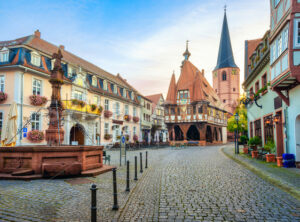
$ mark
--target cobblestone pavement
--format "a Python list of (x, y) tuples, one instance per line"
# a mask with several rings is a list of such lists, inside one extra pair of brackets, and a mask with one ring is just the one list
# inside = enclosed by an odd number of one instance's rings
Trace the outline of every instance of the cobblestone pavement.
[[(179, 149), (170, 148), (149, 150), (149, 169), (145, 170), (143, 174), (138, 174), (139, 178), (137, 182), (131, 181), (131, 193), (125, 192), (125, 166), (118, 167), (119, 154), (116, 150), (107, 152), (112, 156), (112, 163), (118, 166), (117, 176), (118, 180), (118, 196), (120, 211), (112, 211), (112, 174), (108, 173), (95, 177), (87, 178), (90, 182), (82, 184), (72, 185), (72, 179), (20, 181), (0, 181), (0, 221), (90, 221), (90, 183), (96, 183), (99, 189), (97, 193), (98, 208), (98, 221), (209, 221), (300, 221), (300, 202), (284, 192), (263, 180), (226, 157), (219, 151), (219, 147), (209, 147), (198, 147)], [(134, 156), (138, 155), (140, 151), (129, 151), (128, 158), (131, 162), (131, 178), (133, 178), (133, 164)]]

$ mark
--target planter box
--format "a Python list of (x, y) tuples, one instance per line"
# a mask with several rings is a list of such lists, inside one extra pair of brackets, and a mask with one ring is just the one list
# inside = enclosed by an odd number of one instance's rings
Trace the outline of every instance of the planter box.
[(244, 154), (248, 154), (248, 147), (244, 147), (243, 150)]
[(275, 154), (266, 154), (266, 162), (275, 162)]
[(252, 154), (252, 158), (257, 158), (258, 156), (258, 151), (252, 151), (251, 154)]
[(277, 161), (277, 165), (278, 167), (282, 167), (283, 165), (283, 158), (281, 157), (276, 157)]

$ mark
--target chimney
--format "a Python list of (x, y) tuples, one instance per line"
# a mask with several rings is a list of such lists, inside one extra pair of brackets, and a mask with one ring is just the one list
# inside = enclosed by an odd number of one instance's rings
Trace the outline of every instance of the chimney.
[(61, 51), (65, 50), (65, 46), (63, 45), (59, 45), (59, 49), (63, 50)]
[(41, 38), (41, 34), (39, 30), (38, 29), (34, 32), (34, 36), (38, 38)]

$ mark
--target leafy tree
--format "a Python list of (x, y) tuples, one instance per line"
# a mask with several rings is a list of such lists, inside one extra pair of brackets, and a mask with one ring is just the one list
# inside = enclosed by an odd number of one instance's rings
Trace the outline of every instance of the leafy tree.
[[(227, 128), (229, 132), (234, 132), (238, 127), (238, 131), (243, 134), (245, 135), (247, 133), (248, 129), (247, 114), (247, 110), (244, 104), (239, 103), (239, 104), (236, 109), (233, 116), (231, 116), (228, 120)], [(238, 126), (235, 119), (235, 114), (238, 113), (239, 117)]]

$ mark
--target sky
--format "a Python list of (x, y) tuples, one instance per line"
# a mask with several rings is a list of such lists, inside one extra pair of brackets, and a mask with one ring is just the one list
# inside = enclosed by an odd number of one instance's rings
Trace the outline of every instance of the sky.
[(261, 38), (269, 28), (269, 17), (270, 11), (269, 0), (253, 0), (249, 1), (241, 0), (87, 0), (83, 1), (67, 0), (62, 1), (50, 0), (20, 0), (16, 1), (0, 0), (0, 18), (1, 24), (0, 41), (9, 40), (33, 34), (36, 29), (40, 30), (43, 39), (57, 45), (64, 45), (66, 50), (92, 63), (113, 74), (119, 73), (124, 78), (143, 95), (162, 93), (166, 96), (171, 76), (174, 70), (177, 80), (180, 74), (180, 66), (183, 59), (182, 55), (185, 50), (186, 40), (189, 40), (190, 61), (200, 70), (205, 69), (205, 76), (212, 85), (212, 71), (216, 65), (222, 25), (224, 14), (224, 5), (227, 4), (227, 16), (235, 62), (239, 66), (241, 75), (241, 83), (243, 82), (244, 68), (244, 44), (245, 40)]

